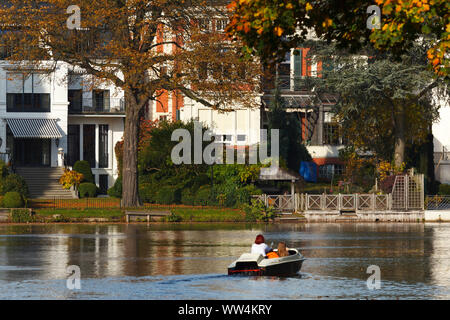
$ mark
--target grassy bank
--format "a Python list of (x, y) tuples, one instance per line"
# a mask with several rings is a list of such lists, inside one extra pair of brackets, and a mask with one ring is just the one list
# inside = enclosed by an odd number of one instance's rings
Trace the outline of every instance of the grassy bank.
[[(125, 210), (121, 209), (33, 209), (34, 214), (30, 222), (117, 222), (125, 222)], [(159, 206), (152, 208), (143, 208), (139, 211), (168, 210), (172, 212), (178, 222), (245, 222), (245, 214), (242, 210), (236, 209), (203, 207), (203, 208), (194, 207), (190, 207)]]

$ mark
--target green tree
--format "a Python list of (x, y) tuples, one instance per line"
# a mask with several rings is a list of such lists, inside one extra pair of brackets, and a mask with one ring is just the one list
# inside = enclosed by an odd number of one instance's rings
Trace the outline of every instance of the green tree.
[(343, 127), (345, 137), (360, 150), (374, 152), (379, 157), (386, 160), (394, 160), (396, 166), (400, 167), (405, 160), (405, 153), (406, 147), (416, 143), (420, 144), (426, 141), (431, 124), (438, 118), (438, 111), (439, 105), (432, 95), (438, 93), (445, 97), (446, 88), (441, 80), (435, 78), (433, 72), (427, 68), (426, 55), (427, 47), (416, 45), (398, 59), (392, 55), (371, 50), (367, 50), (356, 55), (352, 55), (333, 46), (319, 44), (312, 52), (316, 59), (322, 60), (326, 59), (328, 67), (323, 69), (322, 76), (313, 79), (313, 87), (319, 92), (333, 92), (338, 96), (338, 102), (334, 110)]

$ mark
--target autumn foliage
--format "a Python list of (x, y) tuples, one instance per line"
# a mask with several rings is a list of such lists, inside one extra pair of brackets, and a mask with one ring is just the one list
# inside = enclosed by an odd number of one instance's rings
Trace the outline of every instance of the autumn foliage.
[[(390, 51), (399, 55), (409, 48), (414, 41), (423, 41), (429, 45), (428, 58), (430, 66), (438, 76), (448, 76), (450, 72), (450, 63), (448, 51), (450, 44), (450, 2), (446, 0), (378, 0), (374, 1), (352, 0), (341, 1), (337, 0), (328, 1), (316, 0), (233, 0), (228, 7), (232, 13), (232, 18), (227, 30), (230, 36), (243, 40), (246, 45), (242, 51), (247, 54), (255, 53), (262, 57), (267, 63), (283, 57), (285, 50), (296, 47), (298, 43), (304, 41), (312, 31), (323, 40), (336, 42), (341, 46), (356, 50), (370, 43), (376, 48)], [(366, 12), (368, 7), (375, 4), (381, 8), (381, 29), (367, 29), (367, 21), (371, 15)]]
[[(1, 45), (6, 47), (9, 54), (7, 59), (17, 70), (25, 73), (34, 70), (50, 73), (60, 68), (66, 68), (92, 76), (98, 82), (111, 84), (123, 90), (125, 101), (125, 119), (123, 165), (123, 204), (128, 207), (138, 206), (140, 202), (138, 193), (137, 160), (139, 132), (139, 120), (145, 105), (160, 102), (161, 94), (181, 95), (193, 102), (215, 109), (227, 109), (231, 106), (256, 107), (259, 77), (254, 73), (241, 70), (259, 71), (257, 62), (253, 60), (241, 60), (238, 51), (241, 43), (228, 41), (223, 33), (213, 28), (215, 20), (229, 18), (226, 8), (211, 0), (135, 0), (129, 1), (95, 0), (50, 0), (43, 2), (32, 0), (11, 0), (0, 4)], [(73, 29), (67, 28), (67, 22), (70, 17), (66, 9), (75, 4), (79, 7), (81, 14), (80, 26)], [(206, 63), (207, 76), (199, 82), (199, 68)], [(240, 90), (248, 86), (256, 90)], [(211, 22), (210, 26), (200, 21)], [(211, 76), (215, 71), (219, 76)]]
[(80, 173), (73, 170), (65, 169), (63, 174), (59, 180), (59, 182), (62, 186), (65, 189), (69, 189), (73, 187), (77, 188), (83, 179), (83, 174)]

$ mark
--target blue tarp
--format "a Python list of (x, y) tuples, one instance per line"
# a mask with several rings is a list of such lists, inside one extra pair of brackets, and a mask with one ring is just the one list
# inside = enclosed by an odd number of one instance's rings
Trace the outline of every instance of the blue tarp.
[(299, 172), (302, 177), (303, 177), (305, 181), (310, 182), (317, 182), (317, 167), (316, 163), (312, 162), (301, 161)]

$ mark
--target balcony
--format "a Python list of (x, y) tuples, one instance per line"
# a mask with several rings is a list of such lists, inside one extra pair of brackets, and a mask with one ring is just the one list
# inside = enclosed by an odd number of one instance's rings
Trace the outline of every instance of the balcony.
[(89, 98), (81, 98), (69, 97), (69, 114), (125, 114), (125, 103), (124, 98), (115, 98), (105, 97), (101, 99)]
[(277, 83), (278, 83), (278, 89), (283, 92), (288, 91), (305, 91), (306, 89), (304, 77), (299, 76), (279, 75), (277, 76), (275, 75), (271, 77), (264, 78), (263, 85), (263, 90), (266, 92), (270, 92), (274, 90)]

